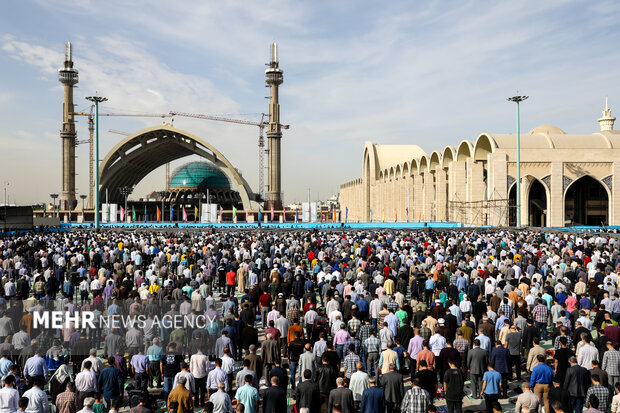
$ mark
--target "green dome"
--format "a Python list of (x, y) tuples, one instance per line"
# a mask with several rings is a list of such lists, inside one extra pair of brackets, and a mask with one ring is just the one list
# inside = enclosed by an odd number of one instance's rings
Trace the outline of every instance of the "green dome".
[(210, 162), (203, 162), (198, 161), (188, 163), (176, 169), (173, 173), (169, 183), (170, 188), (197, 188), (201, 187), (206, 188), (230, 188), (230, 183), (227, 177), (220, 169)]

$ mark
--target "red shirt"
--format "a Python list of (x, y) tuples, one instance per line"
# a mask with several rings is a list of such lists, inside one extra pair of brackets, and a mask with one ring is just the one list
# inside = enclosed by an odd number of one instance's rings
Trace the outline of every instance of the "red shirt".
[(262, 307), (270, 307), (271, 302), (271, 298), (270, 294), (266, 293), (263, 293), (259, 298), (259, 302)]
[(236, 273), (232, 270), (226, 274), (227, 284), (228, 285), (232, 285), (236, 284)]

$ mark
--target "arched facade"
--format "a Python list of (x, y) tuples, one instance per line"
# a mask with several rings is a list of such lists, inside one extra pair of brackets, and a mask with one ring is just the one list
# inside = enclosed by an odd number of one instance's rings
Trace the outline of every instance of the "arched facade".
[(125, 138), (110, 151), (103, 160), (100, 166), (100, 194), (105, 195), (107, 191), (109, 202), (121, 202), (123, 198), (118, 189), (123, 186), (134, 186), (151, 172), (161, 166), (177, 159), (196, 154), (208, 160), (220, 169), (237, 190), (244, 208), (252, 209), (258, 206), (249, 185), (241, 175), (224, 156), (213, 146), (190, 133), (167, 125), (163, 125), (144, 129)]
[[(373, 221), (449, 221), (472, 225), (504, 226), (516, 223), (516, 135), (483, 133), (473, 140), (464, 140), (453, 146), (427, 154), (415, 145), (396, 146), (378, 145), (366, 142), (364, 149), (362, 178), (350, 181), (340, 187), (340, 209), (349, 208), (349, 221), (369, 221), (372, 210)], [(620, 225), (620, 181), (615, 182), (615, 177), (620, 175), (620, 131), (614, 129), (610, 110), (606, 108), (600, 121), (602, 131), (587, 135), (572, 135), (552, 125), (543, 125), (521, 135), (521, 225), (562, 227), (573, 225)]]

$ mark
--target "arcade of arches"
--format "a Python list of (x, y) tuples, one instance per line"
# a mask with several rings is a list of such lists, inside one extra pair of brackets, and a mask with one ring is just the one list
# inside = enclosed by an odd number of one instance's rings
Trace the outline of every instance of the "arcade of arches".
[[(340, 211), (347, 211), (347, 221), (447, 221), (473, 225), (516, 226), (516, 136), (512, 134), (494, 134), (482, 133), (473, 141), (464, 140), (457, 146), (452, 146), (427, 154), (417, 145), (377, 145), (366, 141), (362, 161), (362, 177), (342, 184), (340, 188)], [(620, 177), (620, 130), (613, 130), (613, 117), (607, 107), (599, 121), (601, 130), (590, 135), (571, 135), (554, 126), (542, 125), (521, 136), (521, 225), (543, 227), (620, 225), (620, 181), (616, 183), (616, 176)]]

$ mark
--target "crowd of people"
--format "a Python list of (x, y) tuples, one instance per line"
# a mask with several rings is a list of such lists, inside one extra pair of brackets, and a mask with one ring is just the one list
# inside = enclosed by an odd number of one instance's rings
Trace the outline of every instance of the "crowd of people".
[(620, 298), (620, 245), (613, 236), (552, 232), (491, 229), (442, 231), (183, 231), (71, 232), (7, 236), (0, 239), (0, 413), (23, 411), (30, 413), (108, 413), (130, 408), (132, 413), (151, 413), (163, 407), (171, 412), (285, 412), (290, 408), (300, 412), (386, 412), (423, 413), (435, 411), (437, 402), (444, 399), (448, 412), (463, 412), (463, 404), (494, 413), (513, 407), (516, 412), (574, 413), (620, 413)]

